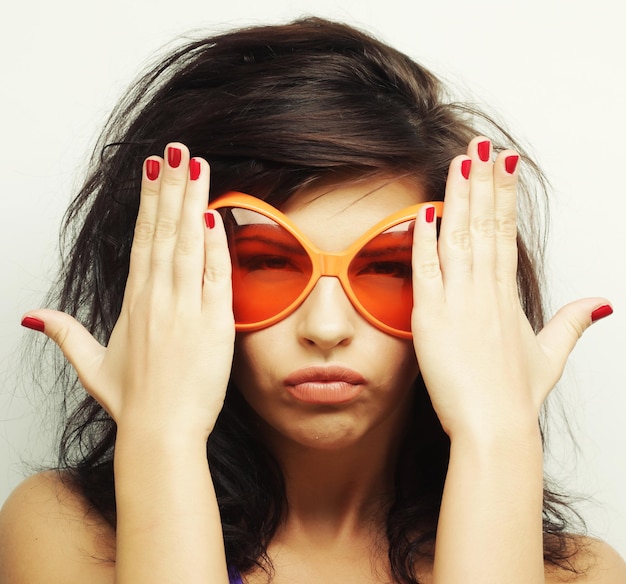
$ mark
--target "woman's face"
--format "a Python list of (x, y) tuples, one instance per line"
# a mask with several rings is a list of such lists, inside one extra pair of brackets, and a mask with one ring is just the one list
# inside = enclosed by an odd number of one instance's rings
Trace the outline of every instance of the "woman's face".
[[(412, 341), (392, 336), (372, 326), (354, 309), (336, 277), (322, 277), (302, 304), (285, 319), (267, 328), (238, 335), (233, 373), (233, 379), (247, 401), (264, 422), (263, 427), (271, 437), (291, 440), (303, 446), (330, 449), (350, 446), (372, 432), (395, 433), (403, 429), (411, 398), (410, 389), (418, 372)], [(294, 196), (281, 209), (317, 247), (326, 251), (342, 251), (369, 228), (392, 213), (426, 200), (421, 188), (414, 181), (374, 179), (357, 183), (307, 189)]]

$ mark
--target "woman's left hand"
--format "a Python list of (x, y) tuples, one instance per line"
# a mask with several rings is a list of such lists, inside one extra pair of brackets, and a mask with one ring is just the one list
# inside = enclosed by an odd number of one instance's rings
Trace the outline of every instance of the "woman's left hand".
[(469, 144), (468, 155), (455, 158), (451, 163), (446, 188), (444, 212), (438, 240), (435, 222), (426, 221), (426, 209), (421, 211), (416, 223), (414, 254), (414, 303), (412, 327), (419, 366), (436, 412), (447, 434), (451, 437), (468, 432), (507, 431), (537, 423), (540, 407), (562, 374), (567, 357), (584, 331), (595, 318), (611, 312), (608, 302), (602, 298), (590, 298), (576, 301), (563, 307), (539, 333), (535, 334), (522, 308), (517, 287), (517, 237), (516, 198), (518, 155), (512, 151), (503, 151), (491, 162), (491, 145), (487, 138), (478, 137)]

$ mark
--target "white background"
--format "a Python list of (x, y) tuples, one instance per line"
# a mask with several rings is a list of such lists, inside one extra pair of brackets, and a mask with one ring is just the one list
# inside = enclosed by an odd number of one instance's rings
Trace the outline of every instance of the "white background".
[(367, 29), (492, 106), (544, 166), (552, 183), (552, 221), (548, 272), (552, 307), (582, 296), (606, 295), (614, 304), (616, 314), (589, 329), (574, 352), (559, 391), (579, 446), (578, 454), (563, 436), (565, 423), (556, 424), (555, 455), (548, 464), (568, 489), (593, 498), (582, 506), (592, 533), (607, 540), (626, 556), (626, 372), (626, 272), (626, 205), (625, 41), (619, 0), (597, 0), (592, 3), (543, 0), (456, 0), (440, 0), (428, 2), (349, 0), (264, 0), (230, 0), (218, 3), (207, 0), (112, 0), (101, 2), (32, 0), (13, 4), (0, 23), (1, 78), (0, 83), (0, 224), (0, 503), (28, 470), (24, 463), (41, 461), (52, 447), (47, 425), (54, 425), (52, 406), (31, 390), (28, 376), (17, 382), (19, 343), (28, 332), (19, 327), (21, 313), (38, 305), (54, 271), (59, 221), (79, 181), (89, 148), (115, 100), (155, 51), (178, 35), (200, 27), (214, 31), (242, 25), (277, 22), (309, 14), (340, 19)]

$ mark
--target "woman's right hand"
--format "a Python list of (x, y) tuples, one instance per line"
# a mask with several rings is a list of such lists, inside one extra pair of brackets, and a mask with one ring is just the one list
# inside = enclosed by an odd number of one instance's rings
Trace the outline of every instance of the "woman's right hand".
[(206, 161), (196, 158), (190, 160), (187, 148), (178, 142), (166, 147), (165, 160), (155, 156), (148, 158), (144, 164), (140, 204), (130, 258), (130, 269), (120, 315), (106, 347), (97, 342), (89, 332), (71, 316), (61, 312), (43, 309), (29, 312), (23, 322), (26, 326), (42, 329), (61, 349), (76, 371), (83, 386), (113, 418), (119, 427), (184, 433), (206, 439), (212, 430), (223, 403), (231, 367), (235, 333), (232, 309), (231, 267), (225, 234), (219, 214), (206, 210), (209, 187), (209, 167)]

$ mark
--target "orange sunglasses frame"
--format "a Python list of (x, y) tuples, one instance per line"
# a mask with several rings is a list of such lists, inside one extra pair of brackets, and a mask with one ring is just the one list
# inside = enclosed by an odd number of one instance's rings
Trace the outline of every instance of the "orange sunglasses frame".
[(236, 331), (253, 331), (268, 327), (286, 318), (300, 306), (322, 276), (336, 277), (350, 301), (362, 317), (379, 329), (389, 334), (403, 338), (412, 338), (412, 333), (391, 327), (379, 320), (367, 311), (353, 291), (348, 276), (349, 265), (360, 250), (374, 237), (395, 226), (406, 221), (415, 220), (418, 210), (425, 205), (434, 205), (438, 219), (442, 217), (444, 203), (439, 201), (426, 202), (414, 205), (392, 214), (382, 220), (369, 229), (347, 248), (340, 252), (328, 252), (320, 250), (303, 235), (299, 231), (296, 225), (284, 214), (266, 202), (244, 193), (231, 191), (210, 202), (208, 208), (214, 210), (231, 207), (254, 211), (274, 221), (289, 232), (302, 246), (311, 260), (312, 272), (308, 282), (296, 299), (276, 315), (256, 323), (236, 323)]

